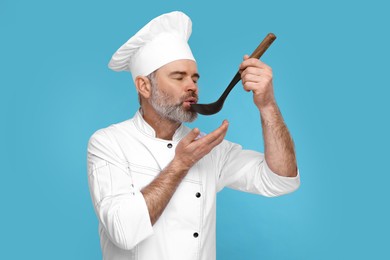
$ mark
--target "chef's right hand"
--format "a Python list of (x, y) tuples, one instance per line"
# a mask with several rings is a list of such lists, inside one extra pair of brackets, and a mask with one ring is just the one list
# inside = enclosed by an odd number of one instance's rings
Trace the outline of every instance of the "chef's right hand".
[(212, 132), (198, 139), (200, 132), (198, 128), (193, 129), (190, 133), (179, 142), (176, 148), (175, 156), (173, 160), (177, 166), (184, 170), (188, 171), (193, 165), (206, 155), (216, 146), (222, 142), (225, 136), (228, 129), (229, 124), (227, 120), (224, 120), (221, 126)]

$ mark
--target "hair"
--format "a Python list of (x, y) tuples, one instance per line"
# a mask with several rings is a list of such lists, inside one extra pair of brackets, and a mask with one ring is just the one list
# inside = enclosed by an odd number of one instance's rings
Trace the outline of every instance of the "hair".
[(148, 75), (146, 76), (150, 82), (150, 84), (153, 86), (151, 87), (156, 87), (157, 85), (157, 80), (156, 78), (157, 70), (154, 71)]

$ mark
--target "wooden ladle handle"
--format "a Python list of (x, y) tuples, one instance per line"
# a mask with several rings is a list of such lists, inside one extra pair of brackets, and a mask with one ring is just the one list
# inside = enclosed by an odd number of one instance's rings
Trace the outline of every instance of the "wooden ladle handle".
[(276, 38), (276, 37), (273, 33), (269, 33), (263, 40), (251, 55), (250, 58), (255, 58), (259, 59), (273, 42)]

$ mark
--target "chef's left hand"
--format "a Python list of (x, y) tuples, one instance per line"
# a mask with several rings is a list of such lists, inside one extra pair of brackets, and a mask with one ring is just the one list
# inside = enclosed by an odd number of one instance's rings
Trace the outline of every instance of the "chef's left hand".
[(273, 79), (272, 69), (267, 65), (259, 60), (255, 58), (251, 58), (250, 59), (248, 55), (244, 55), (244, 61), (240, 65), (239, 69), (241, 74), (242, 83), (244, 88), (247, 92), (252, 91), (253, 93), (253, 99), (255, 104), (260, 110), (270, 105), (274, 105), (276, 103), (274, 98), (273, 83), (272, 79)]

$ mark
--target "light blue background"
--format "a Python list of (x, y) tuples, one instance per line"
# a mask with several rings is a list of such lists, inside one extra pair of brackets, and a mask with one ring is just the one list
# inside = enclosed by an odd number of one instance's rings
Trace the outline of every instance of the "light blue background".
[[(275, 93), (284, 117), (295, 140), (302, 184), (298, 191), (290, 195), (272, 199), (226, 190), (218, 194), (217, 259), (389, 259), (389, 174), (389, 87), (390, 30), (389, 5), (384, 1), (206, 1), (200, 0), (182, 1), (53, 1), (1, 0), (0, 5), (0, 56), (1, 170), (0, 259), (101, 259), (96, 217), (90, 201), (86, 173), (86, 147), (89, 136), (98, 129), (131, 117), (137, 108), (136, 93), (129, 74), (109, 71), (107, 64), (113, 52), (144, 24), (157, 15), (174, 10), (185, 11), (193, 20), (193, 33), (190, 42), (198, 61), (202, 102), (214, 101), (233, 76), (244, 54), (250, 54), (267, 32), (273, 32), (279, 37), (262, 59), (274, 69)], [(206, 132), (213, 130), (226, 118), (231, 122), (227, 139), (240, 143), (247, 149), (263, 150), (258, 112), (252, 103), (252, 96), (236, 86), (220, 114), (208, 117), (201, 116), (194, 125)]]

